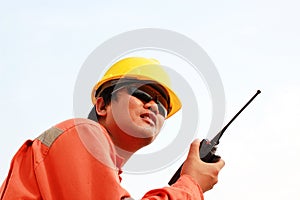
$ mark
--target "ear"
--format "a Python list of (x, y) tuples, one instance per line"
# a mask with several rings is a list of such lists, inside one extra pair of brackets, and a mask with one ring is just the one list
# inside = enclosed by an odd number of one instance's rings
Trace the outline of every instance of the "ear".
[(107, 112), (105, 103), (103, 98), (102, 97), (98, 97), (100, 98), (97, 98), (95, 106), (96, 110), (96, 112), (99, 116), (103, 117), (106, 116)]

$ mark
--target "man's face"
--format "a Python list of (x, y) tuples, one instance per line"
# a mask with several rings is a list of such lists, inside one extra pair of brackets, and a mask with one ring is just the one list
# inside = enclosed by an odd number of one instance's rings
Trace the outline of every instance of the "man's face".
[(140, 148), (149, 144), (154, 140), (162, 128), (166, 114), (166, 100), (162, 98), (158, 91), (148, 85), (140, 85), (132, 84), (121, 88), (114, 92), (116, 96), (116, 99), (112, 98), (111, 102), (107, 108), (106, 126), (111, 135), (113, 140), (118, 146), (122, 147), (124, 143)]

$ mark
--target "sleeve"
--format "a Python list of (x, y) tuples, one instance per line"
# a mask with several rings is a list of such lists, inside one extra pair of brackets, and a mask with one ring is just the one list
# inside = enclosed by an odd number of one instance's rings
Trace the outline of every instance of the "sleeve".
[(182, 175), (178, 180), (178, 181), (171, 186), (170, 187), (166, 187), (159, 189), (152, 190), (146, 193), (142, 199), (143, 200), (202, 200), (204, 199), (202, 190), (199, 185), (195, 182), (193, 178), (187, 175)]
[(11, 165), (7, 177), (3, 183), (0, 189), (0, 200), (25, 199), (35, 199), (37, 200), (41, 198), (38, 186), (36, 180), (33, 166), (32, 162), (33, 158), (32, 153), (32, 146), (31, 148), (32, 140), (27, 140), (20, 148), (11, 161)]

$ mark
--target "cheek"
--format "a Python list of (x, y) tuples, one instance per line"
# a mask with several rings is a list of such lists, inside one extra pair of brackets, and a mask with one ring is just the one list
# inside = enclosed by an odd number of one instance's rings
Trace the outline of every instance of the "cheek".
[(157, 127), (160, 131), (164, 123), (165, 119), (165, 118), (160, 115), (159, 114), (157, 118), (158, 120)]
[(131, 118), (135, 117), (140, 115), (140, 109), (144, 108), (143, 107), (143, 103), (141, 101), (131, 97), (131, 98), (128, 99), (128, 101), (127, 105), (123, 105), (125, 106), (124, 109), (127, 109), (130, 114)]
[(137, 103), (134, 99), (129, 97), (130, 98), (123, 97), (122, 100), (120, 96), (120, 99), (117, 100), (117, 102), (113, 102), (112, 111), (113, 111), (113, 115), (116, 119), (120, 120), (120, 123), (128, 123), (134, 119), (139, 113), (137, 107), (138, 107)]

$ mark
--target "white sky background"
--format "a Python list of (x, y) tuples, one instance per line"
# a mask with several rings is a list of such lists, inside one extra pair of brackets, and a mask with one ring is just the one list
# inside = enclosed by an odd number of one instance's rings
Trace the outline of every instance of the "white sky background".
[[(3, 180), (7, 174), (11, 158), (25, 140), (34, 138), (51, 126), (65, 119), (73, 117), (73, 92), (76, 78), (82, 64), (91, 52), (104, 41), (117, 34), (134, 29), (150, 27), (168, 29), (184, 34), (201, 45), (214, 62), (222, 78), (226, 97), (226, 123), (257, 90), (261, 89), (262, 93), (229, 128), (222, 139), (218, 151), (227, 162), (219, 177), (219, 182), (212, 191), (205, 193), (206, 199), (228, 199), (232, 200), (249, 199), (284, 199), (295, 200), (300, 198), (299, 186), (300, 174), (300, 164), (298, 160), (300, 151), (299, 141), (300, 137), (300, 92), (299, 65), (300, 39), (299, 10), (300, 4), (296, 1), (231, 1), (222, 2), (186, 1), (145, 1), (129, 0), (108, 2), (94, 1), (77, 2), (57, 1), (46, 2), (30, 1), (5, 1), (0, 3), (0, 87), (1, 91), (0, 110), (1, 131), (0, 148), (0, 179)], [(148, 189), (165, 186), (180, 163), (157, 173), (145, 175), (123, 175), (123, 186), (138, 200)]]

